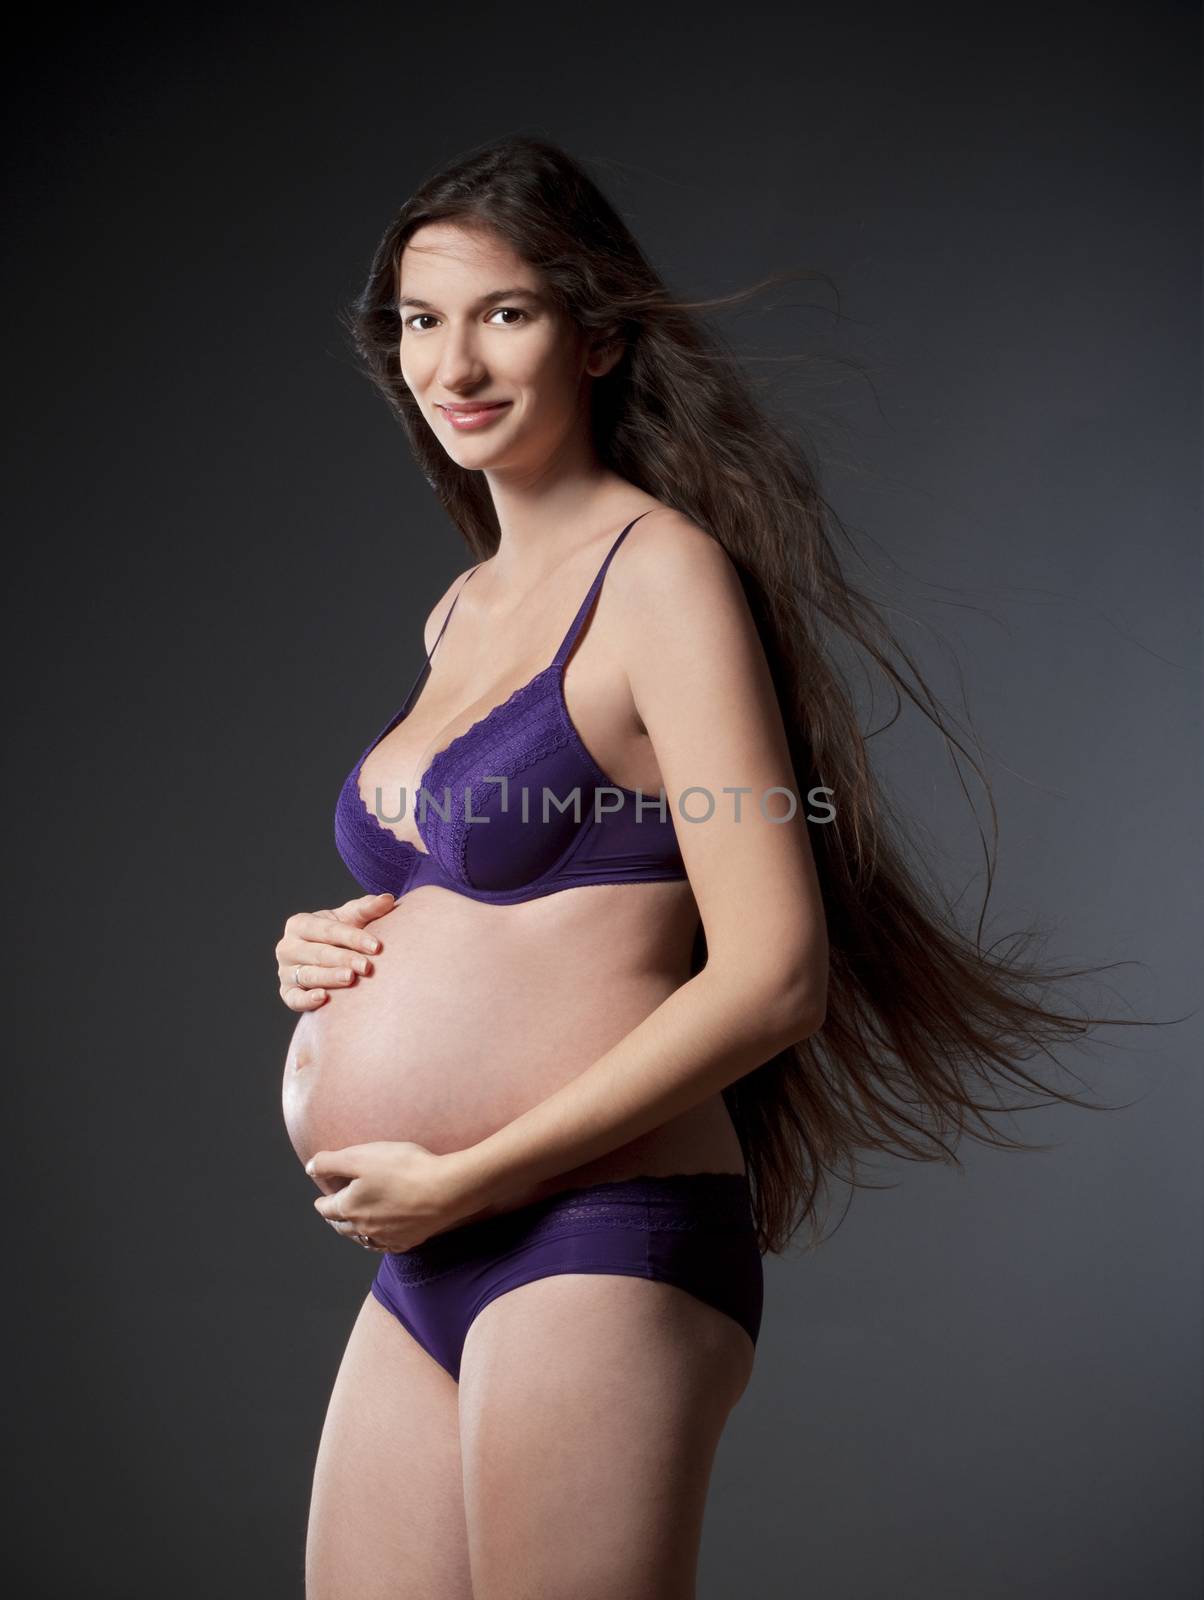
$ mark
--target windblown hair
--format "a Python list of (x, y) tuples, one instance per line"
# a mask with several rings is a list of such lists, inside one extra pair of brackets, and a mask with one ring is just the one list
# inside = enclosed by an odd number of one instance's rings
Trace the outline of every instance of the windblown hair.
[[(1056, 969), (1023, 958), (1034, 932), (1018, 933), (1010, 950), (981, 943), (994, 863), (989, 850), (986, 894), (973, 937), (960, 930), (948, 900), (909, 866), (904, 832), (871, 768), (854, 700), (828, 641), (839, 637), (870, 657), (900, 697), (908, 698), (976, 770), (990, 800), (987, 776), (949, 728), (937, 701), (873, 603), (842, 572), (833, 541), (849, 534), (823, 497), (805, 452), (768, 416), (720, 336), (695, 313), (756, 292), (689, 304), (673, 299), (617, 212), (588, 174), (558, 147), (540, 139), (512, 136), (479, 149), (427, 180), (390, 223), (374, 255), (366, 286), (341, 315), (358, 359), (400, 420), (419, 466), (478, 561), (495, 552), (501, 535), (483, 474), (462, 469), (437, 442), (399, 371), (398, 269), (403, 248), (416, 229), (436, 221), (489, 229), (539, 272), (556, 305), (590, 338), (621, 340), (624, 355), (592, 388), (592, 417), (599, 456), (614, 472), (691, 519), (720, 542), (737, 570), (769, 664), (783, 716), (800, 800), (815, 786), (834, 790), (836, 820), (809, 828), (827, 920), (830, 960), (825, 1023), (819, 1031), (753, 1070), (723, 1091), (748, 1165), (760, 1249), (780, 1254), (807, 1219), (817, 1243), (817, 1201), (831, 1176), (859, 1187), (857, 1156), (869, 1151), (961, 1166), (949, 1138), (963, 1134), (999, 1148), (1040, 1148), (999, 1132), (990, 1117), (1026, 1107), (998, 1103), (998, 1089), (1012, 1082), (1053, 1101), (1106, 1110), (1047, 1084), (1019, 1064), (1081, 1038), (1100, 1024), (1136, 1025), (1132, 1019), (1076, 1016), (1042, 1002), (1064, 980), (1107, 968)], [(691, 970), (706, 964), (705, 935), (700, 927)]]

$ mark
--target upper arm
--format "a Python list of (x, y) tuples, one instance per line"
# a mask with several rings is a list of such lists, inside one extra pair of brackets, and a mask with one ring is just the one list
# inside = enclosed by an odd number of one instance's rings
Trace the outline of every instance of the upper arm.
[(679, 513), (667, 509), (646, 519), (639, 539), (626, 541), (611, 578), (621, 590), (620, 619), (624, 659), (634, 701), (655, 752), (684, 863), (701, 914), (710, 962), (721, 962), (754, 992), (784, 993), (811, 1019), (823, 1014), (828, 951), (822, 901), (805, 819), (807, 805), (792, 766), (780, 709), (765, 654), (735, 567), (719, 543)]

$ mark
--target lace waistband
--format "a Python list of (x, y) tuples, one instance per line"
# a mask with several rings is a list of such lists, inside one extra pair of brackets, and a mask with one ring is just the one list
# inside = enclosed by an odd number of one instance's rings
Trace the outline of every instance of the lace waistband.
[(642, 1175), (567, 1189), (530, 1204), (438, 1234), (409, 1251), (389, 1253), (384, 1259), (397, 1280), (411, 1284), (425, 1281), (477, 1255), (491, 1254), (566, 1234), (629, 1226), (657, 1231), (692, 1231), (731, 1229), (755, 1233), (748, 1175), (730, 1172), (697, 1172), (688, 1174)]

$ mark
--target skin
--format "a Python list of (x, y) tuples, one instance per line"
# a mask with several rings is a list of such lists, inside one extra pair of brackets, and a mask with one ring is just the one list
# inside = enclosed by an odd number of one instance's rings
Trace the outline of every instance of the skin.
[[(497, 287), (541, 287), (539, 275), (493, 235), (440, 223), (415, 234), (401, 259), (400, 290), (434, 309), (402, 305), (401, 373), (444, 449), (462, 465), (485, 474), (503, 535), (464, 593), (415, 708), (365, 762), (360, 793), (412, 791), (432, 755), (546, 665), (620, 527), (651, 507), (612, 561), (598, 604), (565, 670), (565, 702), (588, 750), (617, 783), (670, 797), (702, 784), (721, 802), (709, 822), (676, 827), (689, 882), (583, 886), (512, 907), (481, 905), (428, 884), (396, 904), (377, 896), (290, 918), (276, 952), (282, 999), (300, 1018), (285, 1075), (285, 1113), (293, 1143), (323, 1192), (314, 1207), (336, 1232), (399, 1251), (467, 1221), (579, 1183), (644, 1173), (742, 1170), (741, 1151), (720, 1096), (723, 1087), (821, 1023), (828, 950), (803, 811), (783, 822), (784, 798), (735, 820), (723, 785), (793, 788), (785, 735), (763, 654), (730, 560), (707, 533), (603, 467), (589, 435), (589, 386), (622, 352), (590, 344), (549, 306), (510, 295), (491, 308), (482, 298)], [(692, 1596), (706, 1485), (723, 1424), (751, 1376), (753, 1345), (736, 1321), (672, 1285), (616, 1276), (566, 1273), (512, 1290), (490, 1303), (468, 1330), (459, 1385), (369, 1296), (354, 1326), (332, 1396), (316, 1468), (307, 1557), (308, 1598), (412, 1594), (487, 1599)], [(455, 432), (434, 408), (439, 400), (509, 399), (504, 416), (480, 432)], [(699, 916), (707, 929), (708, 965), (691, 979), (688, 958)], [(464, 574), (432, 609), (425, 632), (430, 648)], [(389, 826), (421, 848), (409, 813)]]

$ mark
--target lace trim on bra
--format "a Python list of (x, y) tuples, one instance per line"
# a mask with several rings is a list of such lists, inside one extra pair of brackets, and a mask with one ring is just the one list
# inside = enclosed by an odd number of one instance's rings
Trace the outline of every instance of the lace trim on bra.
[[(476, 794), (473, 776), (511, 779), (571, 741), (555, 697), (547, 696), (549, 678), (560, 669), (553, 664), (514, 692), (504, 703), (453, 740), (428, 767), (428, 791), (443, 803), (444, 788), (449, 793), (449, 821), (437, 817), (434, 826), (445, 833), (446, 845), (439, 851), (445, 863), (462, 882), (468, 883), (467, 851), (470, 828), (483, 824), (470, 821), (463, 790)], [(499, 736), (489, 725), (504, 712), (510, 712), (503, 737)], [(499, 759), (498, 751), (502, 738), (511, 751)], [(482, 770), (482, 758), (491, 751), (487, 772)], [(507, 793), (507, 806), (517, 805), (515, 799)]]
[(406, 1252), (389, 1252), (385, 1258), (391, 1275), (406, 1285), (426, 1284), (451, 1272), (471, 1258), (500, 1253), (558, 1237), (615, 1228), (679, 1232), (734, 1230), (756, 1236), (749, 1183), (746, 1173), (698, 1172), (686, 1174), (642, 1176), (565, 1190), (532, 1204), (447, 1231)]
[(348, 777), (337, 802), (335, 816), (335, 841), (342, 859), (350, 867), (354, 861), (353, 874), (361, 881), (364, 864), (362, 858), (365, 854), (389, 879), (396, 879), (400, 867), (405, 884), (392, 891), (402, 896), (425, 854), (405, 841), (401, 840), (378, 818), (358, 792), (358, 765)]

